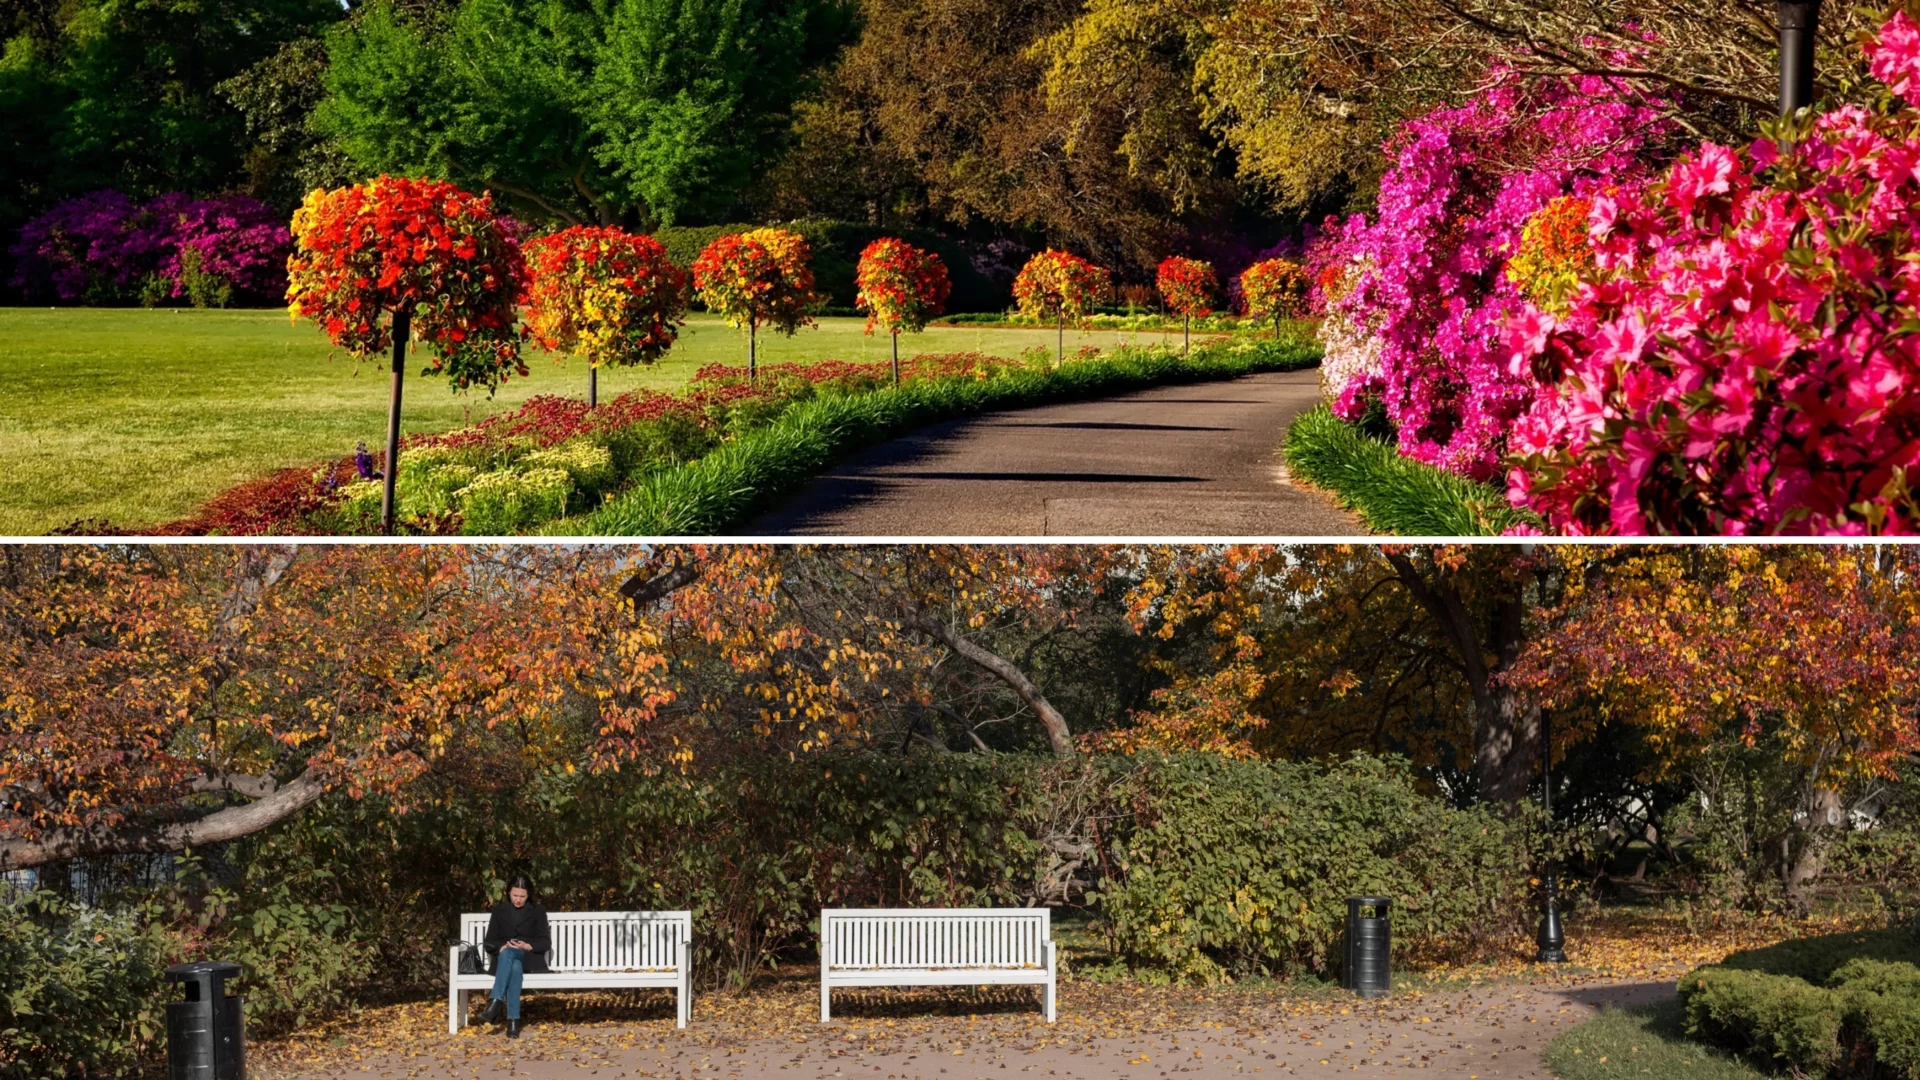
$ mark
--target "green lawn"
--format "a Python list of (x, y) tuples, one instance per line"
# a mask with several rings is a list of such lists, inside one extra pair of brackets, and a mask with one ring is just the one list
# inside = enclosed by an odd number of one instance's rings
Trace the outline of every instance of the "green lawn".
[(1551, 1073), (1566, 1080), (1755, 1080), (1767, 1080), (1769, 1075), (1745, 1062), (1693, 1040), (1686, 1036), (1684, 1010), (1677, 1000), (1671, 999), (1647, 1007), (1605, 1009), (1595, 1018), (1559, 1036), (1547, 1047), (1546, 1060)]
[[(332, 355), (324, 337), (309, 324), (291, 325), (284, 312), (0, 308), (0, 458), (10, 465), (0, 476), (0, 535), (40, 534), (78, 519), (103, 519), (121, 526), (147, 525), (186, 516), (207, 498), (228, 486), (284, 467), (347, 454), (361, 438), (377, 448), (384, 436), (388, 380), (384, 366)], [(575, 358), (557, 362), (536, 351), (529, 354), (530, 378), (510, 380), (491, 400), (484, 393), (452, 394), (443, 382), (410, 374), (405, 388), (404, 431), (446, 430), (517, 405), (537, 393), (585, 396), (586, 368)], [(744, 339), (715, 317), (693, 315), (670, 356), (652, 367), (601, 372), (602, 398), (636, 387), (677, 388), (705, 363), (744, 363)], [(887, 339), (862, 334), (863, 319), (830, 318), (790, 339), (762, 336), (762, 361), (885, 360)], [(1055, 342), (1052, 331), (948, 326), (903, 339), (903, 353), (977, 350), (1006, 356)], [(1163, 340), (1162, 333), (1068, 333), (1067, 348)]]

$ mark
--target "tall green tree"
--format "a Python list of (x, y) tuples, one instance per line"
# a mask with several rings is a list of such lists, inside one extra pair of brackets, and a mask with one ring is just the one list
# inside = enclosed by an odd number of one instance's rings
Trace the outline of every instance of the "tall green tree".
[(794, 103), (813, 88), (815, 76), (855, 34), (853, 9), (841, 0), (466, 0), (443, 19), (419, 18), (385, 5), (370, 9), (330, 37), (327, 91), (314, 120), (362, 170), (428, 174), (493, 189), (537, 215), (564, 221), (672, 223), (724, 216), (780, 149)]

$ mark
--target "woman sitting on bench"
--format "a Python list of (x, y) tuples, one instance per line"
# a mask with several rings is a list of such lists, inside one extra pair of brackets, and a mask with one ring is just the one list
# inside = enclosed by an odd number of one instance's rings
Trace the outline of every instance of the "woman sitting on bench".
[(488, 1022), (497, 1022), (503, 1009), (507, 1019), (506, 1035), (517, 1039), (520, 1028), (520, 1000), (523, 975), (547, 973), (546, 955), (550, 946), (547, 914), (543, 906), (531, 901), (531, 883), (526, 874), (516, 874), (509, 880), (508, 899), (493, 906), (483, 945), (488, 954), (494, 957), (493, 970), (495, 978), (488, 1005), (481, 1018)]

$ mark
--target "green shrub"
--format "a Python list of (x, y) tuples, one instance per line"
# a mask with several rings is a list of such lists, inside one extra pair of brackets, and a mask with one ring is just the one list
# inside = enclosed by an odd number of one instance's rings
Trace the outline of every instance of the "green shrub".
[(1825, 1074), (1842, 1060), (1841, 1031), (1846, 1012), (1842, 994), (1791, 976), (1767, 974), (1759, 971), (1709, 967), (1692, 972), (1679, 982), (1679, 991), (1687, 1011), (1689, 1031), (1721, 1046), (1803, 1072)]
[(1159, 967), (1179, 979), (1209, 981), (1221, 976), (1336, 971), (1349, 895), (1384, 894), (1391, 898), (1394, 949), (1456, 955), (1475, 953), (1486, 938), (1513, 928), (1528, 913), (1525, 827), (1487, 809), (1457, 810), (1420, 790), (1406, 764), (1361, 757), (1330, 767), (1270, 761), (1235, 761), (1212, 755), (1144, 758), (1123, 789), (1134, 814), (1115, 828), (1116, 877), (1097, 896), (1119, 952), (1136, 966)]
[(298, 895), (283, 881), (250, 898), (222, 928), (224, 938), (217, 951), (220, 958), (244, 965), (245, 972), (237, 989), (245, 995), (248, 1033), (268, 1034), (304, 1025), (310, 1020), (345, 1008), (374, 974), (371, 946), (354, 931), (352, 908), (342, 903), (317, 903)]
[(1803, 1074), (1849, 1076), (1865, 1072), (1920, 1080), (1920, 971), (1915, 940), (1905, 929), (1809, 937), (1734, 954), (1721, 964), (1698, 969), (1679, 982), (1690, 1031), (1714, 1044)]
[(132, 1075), (157, 1052), (164, 1034), (162, 1005), (169, 995), (163, 971), (174, 959), (168, 936), (132, 915), (70, 908), (45, 893), (12, 903), (0, 916), (0, 1076), (12, 1080), (49, 1080), (68, 1077)]
[(1509, 505), (1502, 490), (1400, 456), (1393, 446), (1363, 434), (1357, 427), (1340, 421), (1323, 404), (1295, 418), (1287, 433), (1284, 454), (1291, 475), (1331, 492), (1342, 505), (1357, 512), (1373, 531), (1386, 534), (1442, 536), (1499, 535), (1513, 526), (1532, 523), (1533, 517)]

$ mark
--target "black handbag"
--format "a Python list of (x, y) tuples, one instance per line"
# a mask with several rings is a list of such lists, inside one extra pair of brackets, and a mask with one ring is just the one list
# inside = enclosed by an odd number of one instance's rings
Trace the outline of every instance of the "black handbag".
[(458, 960), (458, 973), (464, 975), (480, 975), (487, 974), (481, 956), (480, 946), (465, 941), (460, 941), (461, 949)]

